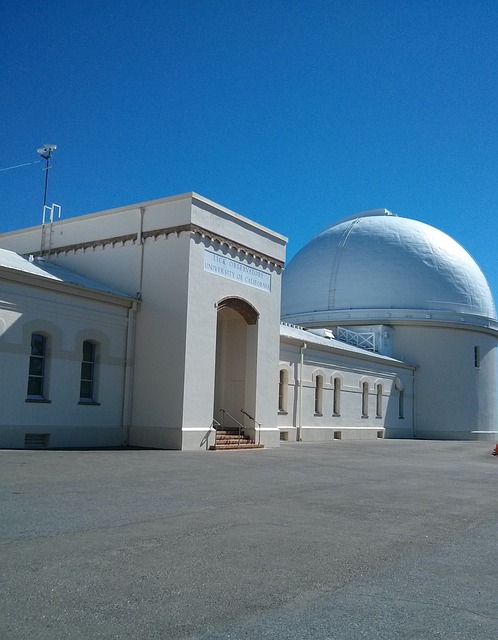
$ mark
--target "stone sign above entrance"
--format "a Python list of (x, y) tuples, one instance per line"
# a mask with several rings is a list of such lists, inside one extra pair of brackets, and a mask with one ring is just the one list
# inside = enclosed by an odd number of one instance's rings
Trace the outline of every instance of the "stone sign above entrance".
[(204, 253), (204, 270), (213, 273), (222, 277), (236, 281), (255, 288), (270, 292), (271, 290), (271, 275), (259, 269), (253, 268), (238, 261), (210, 251), (206, 249)]

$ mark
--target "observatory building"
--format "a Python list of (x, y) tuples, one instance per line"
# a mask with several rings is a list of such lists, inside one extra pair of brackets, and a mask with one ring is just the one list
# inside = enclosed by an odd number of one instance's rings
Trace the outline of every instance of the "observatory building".
[(47, 216), (48, 224), (0, 235), (0, 403), (0, 447), (94, 447), (127, 445), (204, 451), (212, 448), (278, 446), (283, 441), (324, 441), (391, 437), (395, 438), (498, 439), (497, 360), (498, 325), (492, 296), (482, 272), (466, 251), (446, 235), (426, 224), (396, 216), (385, 209), (365, 212), (336, 223), (312, 239), (284, 268), (286, 238), (193, 192), (65, 220)]
[[(498, 421), (497, 380), (497, 350), (498, 326), (493, 298), (483, 273), (468, 253), (450, 237), (427, 224), (397, 216), (384, 209), (362, 212), (337, 222), (317, 235), (290, 261), (283, 278), (282, 320), (310, 329), (328, 329), (339, 339), (414, 365), (414, 391), (412, 435), (422, 438), (460, 439), (475, 438), (496, 438)], [(389, 435), (399, 436), (404, 429), (388, 426)]]

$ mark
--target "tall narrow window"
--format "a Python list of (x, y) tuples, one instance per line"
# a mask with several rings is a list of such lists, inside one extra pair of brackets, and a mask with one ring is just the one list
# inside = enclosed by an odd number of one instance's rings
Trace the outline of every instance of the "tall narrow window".
[(364, 418), (368, 418), (368, 382), (363, 382), (362, 385), (362, 417)]
[(476, 368), (480, 368), (481, 363), (480, 348), (479, 346), (474, 346), (474, 365)]
[(95, 400), (94, 394), (95, 390), (95, 367), (96, 345), (90, 341), (83, 341), (83, 347), (81, 369), (80, 392), (80, 401), (85, 402), (94, 402)]
[(29, 368), (27, 392), (27, 399), (41, 400), (45, 398), (45, 385), (46, 362), (47, 340), (44, 335), (34, 332), (31, 336), (31, 353), (29, 363)]
[(288, 373), (285, 369), (281, 369), (279, 377), (279, 390), (278, 409), (279, 413), (287, 413), (287, 405), (288, 383)]
[(315, 385), (315, 415), (322, 415), (323, 401), (323, 376), (317, 374)]
[(404, 391), (403, 389), (399, 389), (399, 396), (398, 400), (399, 406), (398, 405), (399, 413), (399, 419), (404, 419)]
[(333, 382), (334, 386), (333, 391), (333, 416), (340, 416), (340, 407), (341, 385), (341, 380), (339, 377), (335, 377)]
[(381, 384), (377, 384), (376, 391), (376, 417), (378, 418), (382, 418), (383, 413), (382, 412), (382, 386)]

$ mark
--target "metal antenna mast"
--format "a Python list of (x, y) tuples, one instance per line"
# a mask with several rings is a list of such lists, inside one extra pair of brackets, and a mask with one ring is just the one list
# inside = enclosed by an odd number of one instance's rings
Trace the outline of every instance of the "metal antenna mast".
[(41, 257), (47, 249), (46, 245), (46, 218), (47, 208), (50, 210), (50, 229), (48, 250), (48, 254), (50, 257), (50, 250), (53, 218), (54, 212), (54, 208), (58, 207), (60, 218), (60, 208), (57, 204), (51, 207), (47, 207), (46, 200), (47, 202), (48, 178), (50, 166), (49, 163), (57, 146), (55, 145), (45, 144), (42, 148), (37, 149), (37, 153), (46, 161), (43, 205), (42, 212), (42, 227), (40, 253)]
[(42, 148), (37, 149), (37, 153), (44, 159), (46, 160), (45, 175), (44, 197), (43, 202), (43, 210), (45, 209), (46, 203), (48, 183), (49, 166), (49, 162), (53, 155), (53, 154), (57, 147), (56, 145), (45, 144)]

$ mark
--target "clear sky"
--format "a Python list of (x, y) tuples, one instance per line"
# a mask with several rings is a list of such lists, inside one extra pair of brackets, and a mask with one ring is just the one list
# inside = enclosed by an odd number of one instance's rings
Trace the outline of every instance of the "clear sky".
[(48, 200), (63, 205), (63, 218), (190, 191), (197, 192), (289, 237), (289, 257), (310, 238), (338, 219), (366, 209), (384, 207), (400, 215), (418, 219), (438, 227), (459, 241), (481, 265), (498, 300), (497, 220), (498, 196), (498, 0), (58, 0), (5, 0), (0, 6), (2, 90), (0, 109), (3, 149), (0, 176), (2, 203), (0, 232), (41, 223), (44, 173), (35, 150), (45, 143), (58, 144), (50, 172)]

